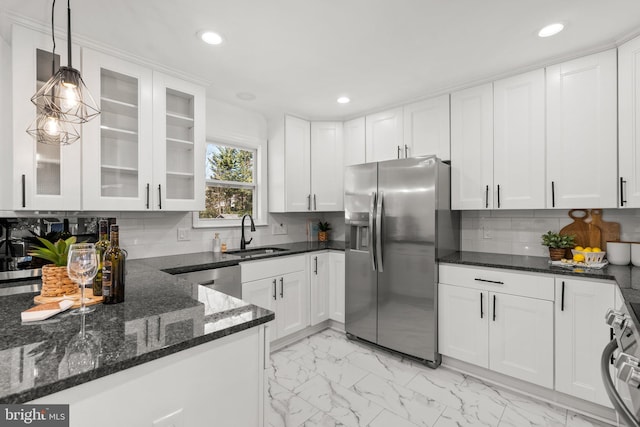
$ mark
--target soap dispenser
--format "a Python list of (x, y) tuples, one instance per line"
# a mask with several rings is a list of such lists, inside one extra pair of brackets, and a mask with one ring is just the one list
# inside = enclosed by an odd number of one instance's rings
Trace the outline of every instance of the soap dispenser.
[(219, 237), (219, 233), (215, 233), (213, 241), (213, 252), (216, 253), (220, 253), (221, 251), (221, 241)]

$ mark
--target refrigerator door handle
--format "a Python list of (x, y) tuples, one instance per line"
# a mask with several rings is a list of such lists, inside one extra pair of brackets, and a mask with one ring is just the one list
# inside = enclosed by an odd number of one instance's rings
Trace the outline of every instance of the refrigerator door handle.
[(372, 191), (369, 212), (369, 222), (368, 245), (370, 258), (372, 265), (373, 270), (376, 271), (375, 250), (375, 237), (374, 239), (375, 219), (376, 197), (376, 193)]
[(382, 232), (382, 212), (384, 208), (384, 192), (379, 192), (378, 200), (377, 201), (375, 229), (376, 227), (376, 261), (379, 272), (383, 272), (383, 255)]

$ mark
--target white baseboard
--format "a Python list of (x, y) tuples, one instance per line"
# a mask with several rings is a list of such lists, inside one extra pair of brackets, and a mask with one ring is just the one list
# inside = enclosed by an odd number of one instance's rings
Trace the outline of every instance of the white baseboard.
[(330, 329), (344, 333), (345, 331), (344, 323), (338, 322), (330, 319), (306, 328), (290, 335), (278, 339), (271, 342), (270, 346), (270, 350), (272, 353), (314, 334), (322, 331), (326, 329)]

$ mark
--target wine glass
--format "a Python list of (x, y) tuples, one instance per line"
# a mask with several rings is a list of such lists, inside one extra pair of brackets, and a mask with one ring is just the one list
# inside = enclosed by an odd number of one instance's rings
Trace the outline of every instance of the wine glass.
[(87, 299), (84, 296), (85, 285), (91, 282), (97, 273), (97, 269), (98, 265), (95, 245), (91, 243), (71, 244), (68, 254), (67, 265), (67, 269), (70, 279), (78, 283), (80, 287), (80, 296), (81, 308), (71, 311), (71, 314), (84, 314), (94, 311), (95, 307), (86, 307), (85, 303)]
[(86, 331), (86, 317), (84, 313), (81, 316), (81, 331), (70, 340), (65, 349), (66, 360), (67, 360), (68, 375), (74, 375), (89, 371), (98, 366), (98, 358), (100, 350), (98, 341), (90, 332)]

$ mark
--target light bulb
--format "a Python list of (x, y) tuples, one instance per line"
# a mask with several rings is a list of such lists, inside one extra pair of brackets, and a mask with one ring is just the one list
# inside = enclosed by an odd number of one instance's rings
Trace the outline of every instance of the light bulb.
[(76, 86), (69, 84), (62, 83), (61, 88), (61, 99), (60, 104), (62, 111), (66, 112), (76, 107), (79, 101), (77, 95), (76, 91), (74, 90)]
[(47, 134), (51, 136), (58, 136), (60, 132), (60, 127), (57, 118), (53, 117), (48, 117), (45, 124), (44, 129)]

